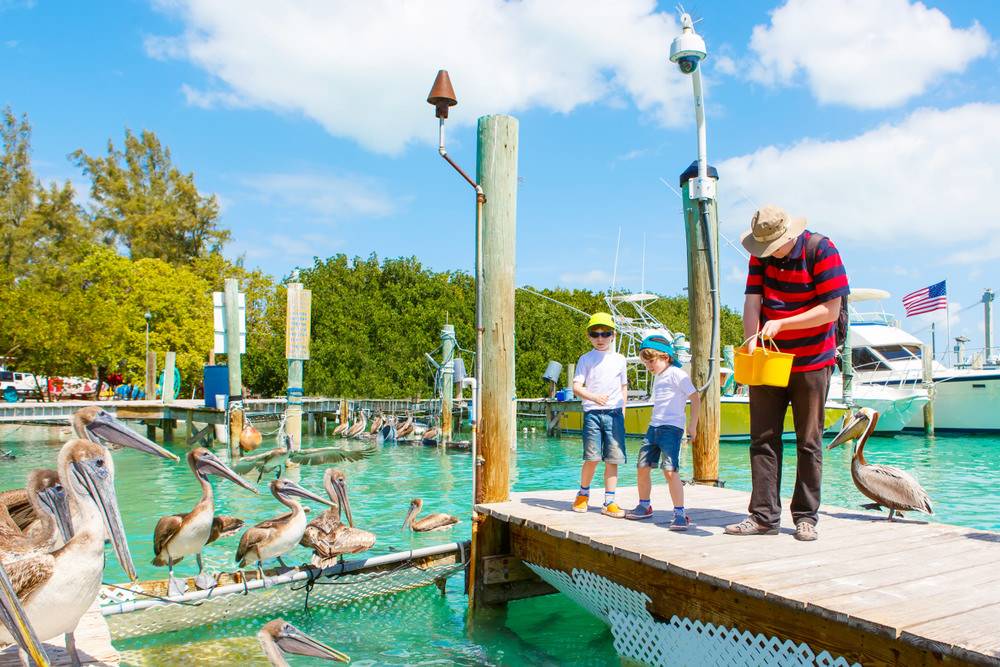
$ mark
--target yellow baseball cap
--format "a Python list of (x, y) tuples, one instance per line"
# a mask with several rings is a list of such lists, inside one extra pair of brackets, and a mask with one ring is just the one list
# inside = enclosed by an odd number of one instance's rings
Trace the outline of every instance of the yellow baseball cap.
[(617, 329), (616, 325), (612, 316), (605, 312), (597, 312), (592, 314), (589, 320), (587, 327), (588, 330), (597, 326), (601, 326), (609, 328), (613, 330)]

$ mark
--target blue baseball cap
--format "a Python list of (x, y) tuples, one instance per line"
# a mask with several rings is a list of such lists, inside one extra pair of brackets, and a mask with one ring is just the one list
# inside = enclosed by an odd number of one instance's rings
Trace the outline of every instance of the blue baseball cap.
[(644, 349), (651, 349), (665, 353), (669, 355), (671, 360), (671, 365), (678, 367), (682, 366), (673, 345), (664, 335), (654, 334), (646, 337), (642, 340), (639, 349), (640, 351)]

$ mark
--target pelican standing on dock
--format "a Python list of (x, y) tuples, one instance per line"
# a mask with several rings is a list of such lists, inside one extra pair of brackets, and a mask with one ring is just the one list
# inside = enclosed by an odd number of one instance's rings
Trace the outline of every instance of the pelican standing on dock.
[[(5, 565), (25, 612), (39, 639), (45, 641), (61, 634), (71, 634), (100, 591), (105, 566), (104, 547), (105, 531), (109, 534), (118, 559), (130, 580), (136, 581), (136, 573), (119, 513), (113, 475), (107, 450), (103, 446), (81, 439), (74, 439), (65, 444), (59, 453), (58, 468), (61, 481), (75, 515), (74, 535), (64, 546), (50, 554), (35, 555)], [(0, 629), (0, 643), (10, 643), (14, 639), (6, 629)], [(72, 657), (77, 656), (70, 638), (66, 647)]]
[(284, 479), (276, 479), (271, 482), (270, 489), (273, 496), (292, 511), (278, 517), (261, 522), (250, 528), (242, 535), (235, 558), (240, 567), (256, 562), (261, 579), (264, 579), (262, 561), (271, 558), (275, 558), (284, 566), (281, 556), (296, 546), (301, 540), (306, 527), (306, 518), (304, 509), (295, 496), (331, 506), (332, 502), (322, 498), (290, 480)]
[[(256, 494), (257, 489), (241, 477), (207, 449), (199, 447), (190, 451), (187, 456), (188, 465), (202, 487), (202, 497), (191, 512), (161, 517), (156, 525), (154, 533), (154, 557), (152, 565), (169, 567), (168, 587), (172, 596), (185, 593), (186, 585), (173, 577), (173, 565), (189, 555), (195, 555), (199, 571), (194, 583), (202, 590), (215, 585), (215, 578), (204, 572), (201, 552), (206, 544), (210, 542), (215, 522), (215, 511), (213, 489), (208, 480), (208, 475), (218, 475)], [(230, 517), (217, 518), (232, 521)], [(224, 532), (220, 526), (219, 535)]]
[(455, 516), (442, 513), (433, 513), (419, 520), (415, 519), (422, 509), (423, 503), (420, 498), (416, 498), (411, 501), (406, 518), (403, 524), (403, 528), (409, 528), (415, 532), (424, 532), (442, 530), (449, 528), (459, 522), (459, 519)]
[(289, 623), (279, 618), (269, 622), (258, 632), (257, 637), (264, 652), (273, 667), (289, 667), (289, 663), (283, 658), (286, 653), (349, 663), (349, 656), (314, 639)]
[[(340, 470), (329, 468), (324, 473), (324, 487), (332, 503), (331, 508), (326, 510), (307, 525), (300, 544), (314, 551), (312, 565), (322, 568), (334, 565), (342, 554), (358, 553), (369, 549), (376, 543), (376, 536), (372, 533), (354, 527), (346, 485), (346, 475)], [(341, 522), (341, 508), (343, 508), (348, 521), (347, 526)]]
[(842, 430), (828, 447), (828, 450), (853, 440), (854, 448), (851, 466), (851, 472), (854, 483), (861, 493), (876, 502), (864, 506), (864, 508), (881, 510), (885, 506), (889, 511), (888, 521), (893, 521), (894, 515), (903, 516), (901, 512), (914, 510), (933, 514), (930, 497), (912, 475), (894, 466), (868, 463), (864, 456), (864, 448), (878, 421), (878, 413), (870, 408), (862, 407), (850, 417)]
[(48, 667), (49, 663), (41, 642), (30, 623), (4, 567), (0, 564), (0, 623), (14, 639), (20, 648), (33, 662), (27, 663), (44, 667)]

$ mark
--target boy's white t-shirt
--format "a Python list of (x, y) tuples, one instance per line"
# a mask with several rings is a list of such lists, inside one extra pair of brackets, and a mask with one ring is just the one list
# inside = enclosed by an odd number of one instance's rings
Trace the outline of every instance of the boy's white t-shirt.
[(595, 349), (582, 355), (577, 362), (573, 383), (580, 383), (591, 393), (608, 395), (608, 401), (604, 406), (583, 398), (582, 405), (584, 411), (613, 409), (624, 407), (625, 402), (621, 387), (627, 383), (626, 360), (624, 356), (611, 350), (602, 352)]
[(655, 426), (669, 425), (684, 429), (686, 424), (685, 406), (689, 396), (696, 390), (687, 373), (680, 368), (671, 365), (663, 371), (654, 377), (652, 393), (653, 407), (650, 425)]

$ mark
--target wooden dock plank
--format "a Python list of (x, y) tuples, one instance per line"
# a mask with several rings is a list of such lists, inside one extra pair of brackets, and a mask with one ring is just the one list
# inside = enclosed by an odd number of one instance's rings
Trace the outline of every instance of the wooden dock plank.
[[(983, 654), (1000, 658), (1000, 602), (945, 618), (907, 627), (902, 635), (916, 639), (927, 638), (952, 642), (956, 645), (969, 648)], [(985, 634), (980, 630), (984, 627), (993, 628), (993, 632)]]
[[(120, 658), (116, 649), (112, 646), (109, 628), (96, 603), (84, 614), (74, 633), (78, 654), (83, 665), (120, 665)], [(51, 665), (71, 665), (71, 660), (65, 648), (64, 638), (60, 636), (43, 642), (43, 647)], [(16, 646), (12, 646), (0, 652), (0, 667), (22, 667)]]

